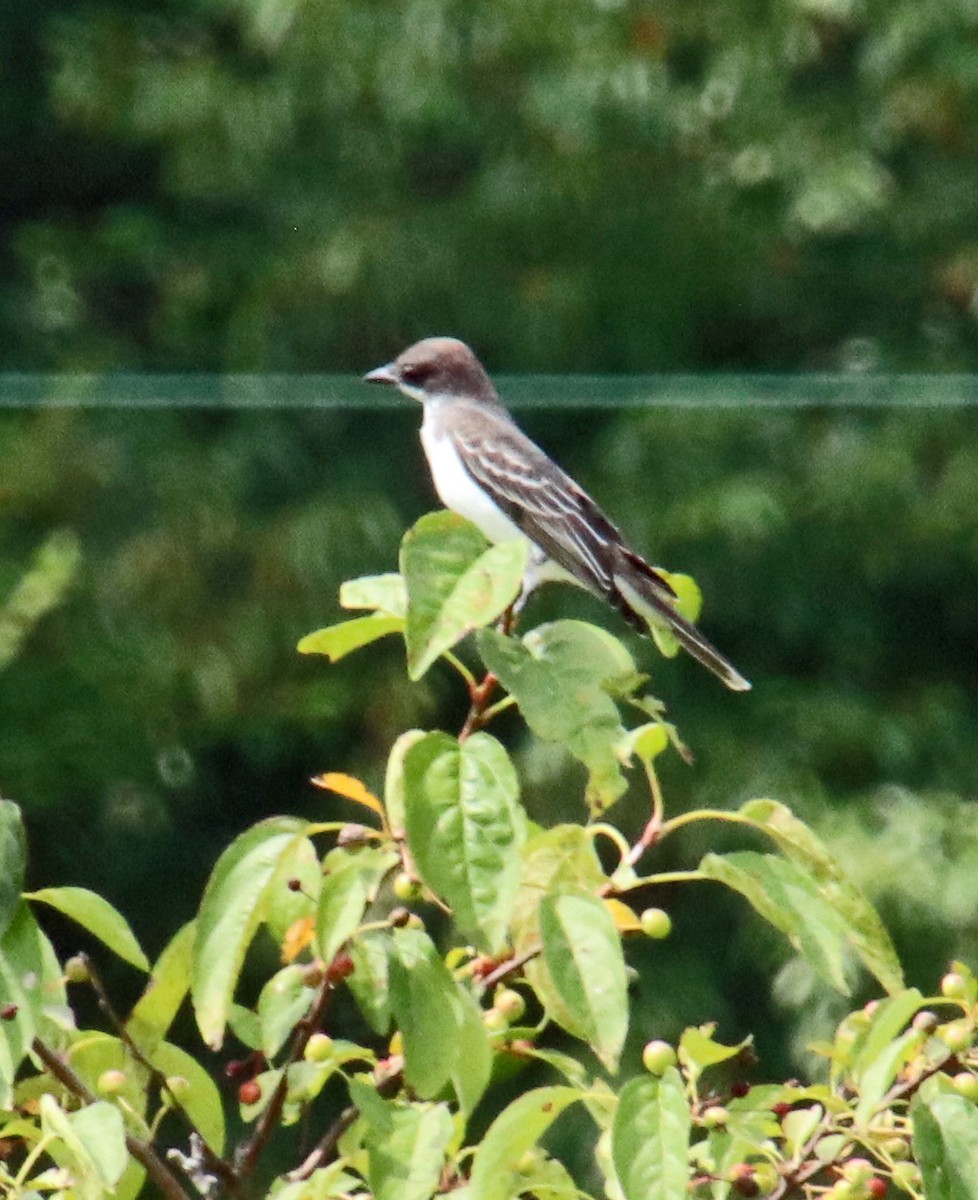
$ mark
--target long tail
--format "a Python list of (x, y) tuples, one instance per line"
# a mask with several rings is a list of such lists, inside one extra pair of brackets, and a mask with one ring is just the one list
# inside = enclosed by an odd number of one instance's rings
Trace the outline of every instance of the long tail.
[(635, 553), (622, 546), (618, 550), (614, 579), (621, 602), (620, 607), (623, 614), (640, 632), (647, 632), (649, 624), (664, 624), (687, 651), (699, 662), (718, 677), (729, 689), (736, 691), (748, 691), (751, 685), (696, 627), (679, 614), (675, 607), (672, 590), (664, 578)]

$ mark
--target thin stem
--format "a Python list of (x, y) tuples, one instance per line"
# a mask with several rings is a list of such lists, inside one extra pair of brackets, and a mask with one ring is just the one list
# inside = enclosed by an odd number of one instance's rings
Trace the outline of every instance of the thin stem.
[(297, 1025), (287, 1061), (283, 1065), (278, 1082), (267, 1105), (260, 1116), (252, 1137), (241, 1150), (237, 1165), (236, 1182), (243, 1182), (252, 1174), (267, 1143), (278, 1124), (288, 1092), (288, 1068), (302, 1059), (306, 1047), (313, 1032), (320, 1026), (333, 990), (333, 986), (327, 975), (321, 982), (317, 992), (306, 1014)]
[[(127, 1133), (124, 1139), (129, 1153), (144, 1166), (148, 1175), (166, 1200), (190, 1200), (190, 1195), (149, 1143)], [(95, 1103), (97, 1098), (64, 1060), (40, 1039), (36, 1037), (32, 1044), (32, 1051), (44, 1065), (51, 1075), (69, 1091), (87, 1104)]]
[(477, 681), (476, 677), (470, 669), (451, 651), (445, 651), (443, 655), (462, 677), (471, 693), (473, 689), (477, 686)]
[(542, 952), (542, 947), (535, 947), (512, 957), (503, 962), (481, 980), (483, 985), (487, 990), (504, 979), (537, 956)]
[(700, 809), (681, 814), (663, 823), (659, 833), (660, 840), (677, 829), (697, 821), (708, 820), (716, 820), (747, 825), (761, 832), (770, 832), (757, 822), (738, 813), (720, 810)]
[(625, 885), (615, 887), (615, 893), (622, 893), (644, 887), (670, 883), (699, 881), (707, 879), (698, 869), (692, 869), (658, 873), (650, 876), (639, 878)]
[(642, 760), (653, 802), (651, 815), (642, 833), (622, 861), (627, 865), (633, 867), (650, 847), (664, 835), (663, 819), (664, 815), (664, 801), (657, 775), (651, 762)]
[(487, 672), (482, 681), (470, 689), (471, 705), (465, 721), (458, 737), (459, 742), (463, 741), (473, 733), (482, 728), (488, 719), (489, 699), (498, 682), (497, 677), (491, 672)]

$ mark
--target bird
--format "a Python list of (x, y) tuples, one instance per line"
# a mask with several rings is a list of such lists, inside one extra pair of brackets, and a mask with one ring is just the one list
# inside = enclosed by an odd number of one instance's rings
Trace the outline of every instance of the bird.
[(470, 347), (456, 338), (439, 336), (421, 339), (386, 364), (366, 373), (365, 382), (389, 385), (423, 405), (421, 439), (437, 494), (444, 506), (469, 520), (493, 543), (522, 538), (531, 544), (524, 597), (541, 582), (558, 581), (574, 583), (609, 603), (637, 631), (646, 635), (653, 626), (665, 627), (688, 652), (733, 691), (749, 691), (751, 684), (694, 625), (678, 612), (676, 593), (665, 576), (629, 547), (618, 528), (588, 494), (519, 428), (501, 401), (485, 369)]

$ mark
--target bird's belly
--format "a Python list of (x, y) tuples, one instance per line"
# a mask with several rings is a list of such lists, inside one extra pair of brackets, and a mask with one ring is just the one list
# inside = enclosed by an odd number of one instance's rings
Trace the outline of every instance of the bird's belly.
[(430, 429), (422, 426), (421, 436), (437, 494), (445, 507), (468, 519), (493, 543), (520, 538), (527, 540), (517, 526), (496, 506), (483, 489), (479, 487), (465, 469), (449, 436), (437, 437)]

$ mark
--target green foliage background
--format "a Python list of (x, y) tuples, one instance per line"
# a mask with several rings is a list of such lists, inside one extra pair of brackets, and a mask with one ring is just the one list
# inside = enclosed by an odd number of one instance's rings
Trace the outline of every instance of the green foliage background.
[[(748, 370), (975, 371), (978, 13), (973, 3), (852, 2), (547, 4), (274, 0), (47, 1), (0, 13), (3, 197), (0, 222), (0, 365), (8, 370), (363, 371), (424, 333), (453, 332), (470, 340), (493, 370), (583, 372)], [(416, 412), (323, 411), (7, 411), (0, 415), (0, 788), (27, 810), (37, 883), (84, 883), (107, 892), (158, 949), (230, 836), (266, 812), (322, 813), (326, 801), (304, 783), (314, 771), (342, 768), (375, 781), (392, 738), (409, 724), (456, 720), (464, 703), (447, 678), (408, 688), (392, 646), (331, 670), (293, 655), (297, 637), (333, 618), (339, 580), (392, 565), (401, 530), (432, 502), (415, 439)], [(705, 626), (757, 685), (750, 698), (728, 697), (690, 663), (643, 658), (698, 759), (666, 777), (673, 804), (731, 806), (755, 793), (778, 796), (818, 826), (890, 919), (914, 982), (931, 980), (951, 953), (974, 959), (975, 781), (978, 434), (973, 410), (672, 410), (536, 413), (524, 423), (588, 485), (655, 561), (695, 574), (707, 595)], [(753, 1029), (779, 950), (763, 951), (745, 910), (685, 900), (648, 1001), (650, 1029), (718, 1018), (731, 1038)], [(579, 814), (579, 775), (527, 745), (532, 805)], [(779, 977), (778, 997), (814, 1020), (821, 1002), (796, 968)], [(597, 613), (586, 599), (555, 592), (536, 611)]]

